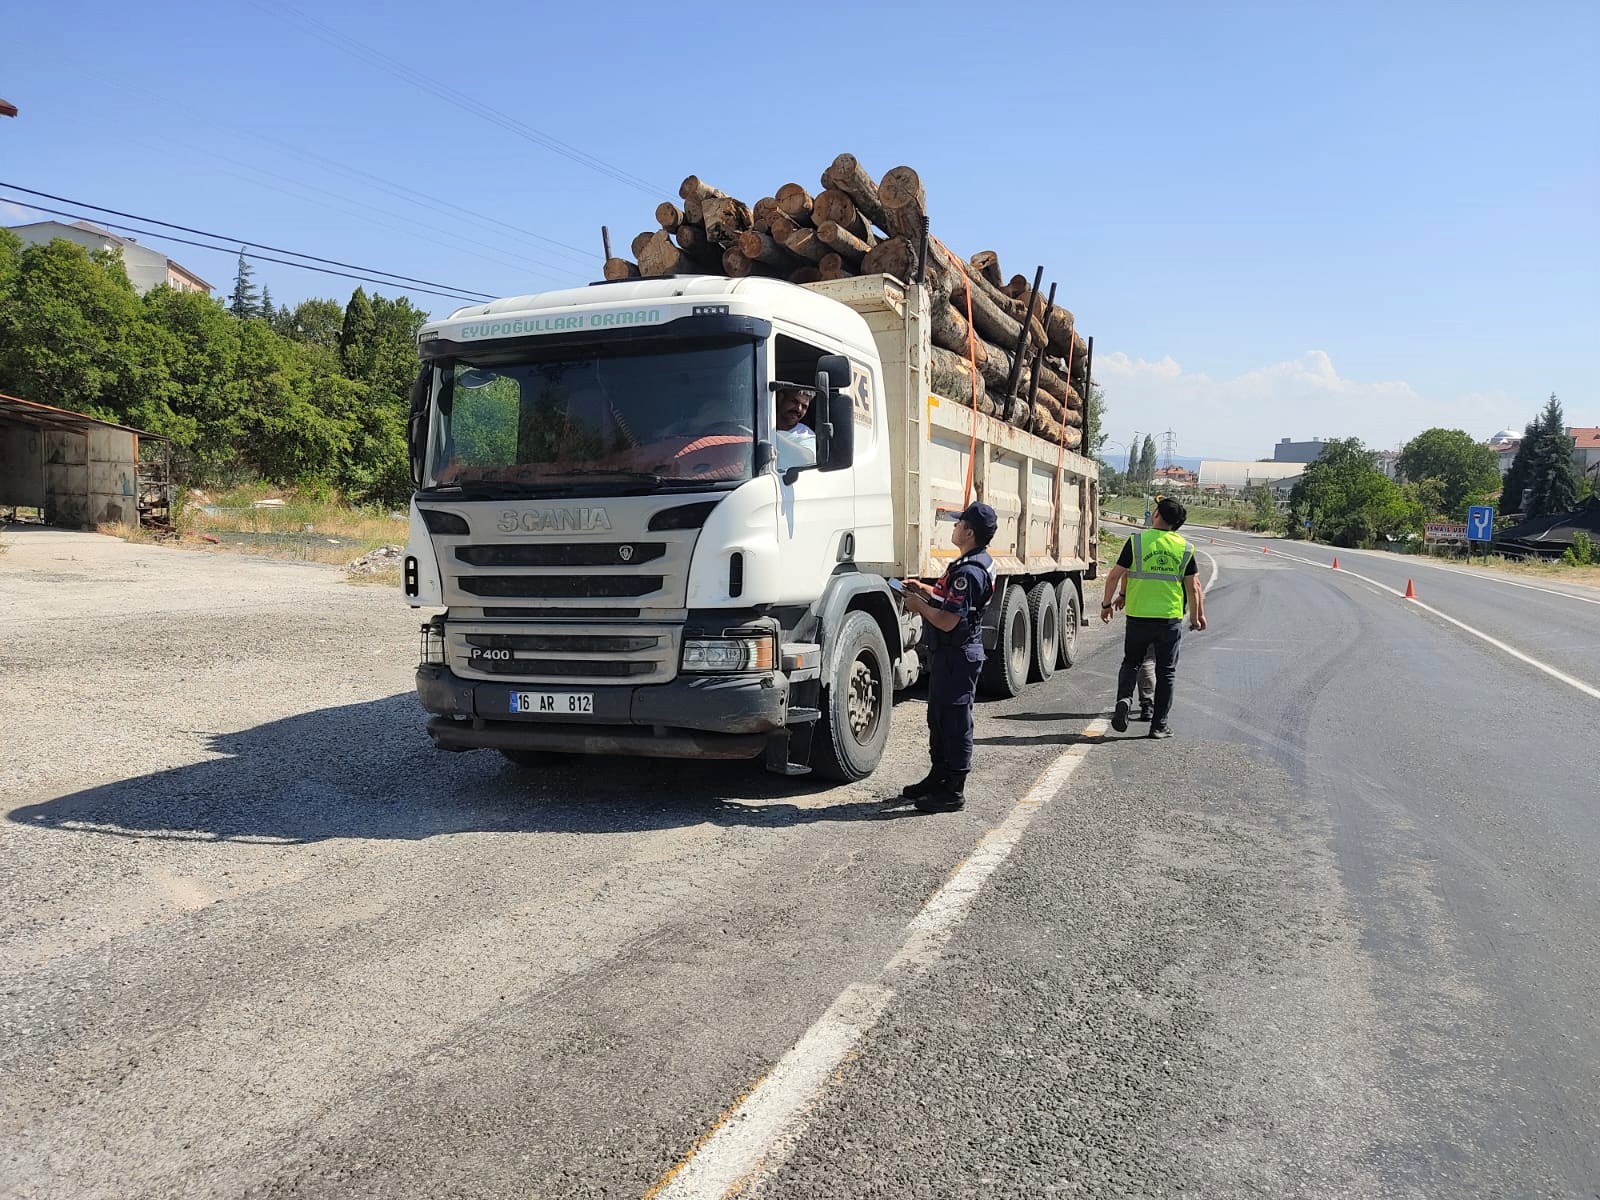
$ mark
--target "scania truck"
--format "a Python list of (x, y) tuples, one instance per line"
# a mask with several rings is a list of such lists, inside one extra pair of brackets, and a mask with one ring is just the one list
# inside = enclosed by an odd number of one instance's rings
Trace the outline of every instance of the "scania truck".
[[(914, 685), (926, 666), (920, 621), (901, 608), (891, 578), (937, 579), (956, 552), (949, 535), (968, 499), (982, 499), (997, 510), (996, 590), (985, 616), (985, 692), (1010, 696), (1072, 664), (1097, 548), (1097, 467), (1091, 460), (932, 390), (927, 288), (879, 274), (799, 286), (759, 277), (681, 276), (625, 280), (465, 307), (419, 331), (422, 370), (412, 391), (409, 441), (415, 484), (402, 586), (412, 607), (437, 610), (424, 624), (416, 688), (440, 750), (494, 749), (524, 767), (571, 754), (762, 760), (771, 771), (857, 781), (875, 770), (889, 735), (895, 694)], [(803, 385), (813, 397), (801, 429), (781, 429), (775, 398), (781, 385)]]

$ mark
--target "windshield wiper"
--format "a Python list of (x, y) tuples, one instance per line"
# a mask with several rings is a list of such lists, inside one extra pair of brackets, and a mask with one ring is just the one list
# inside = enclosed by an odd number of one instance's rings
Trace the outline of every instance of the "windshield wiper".
[(485, 480), (475, 480), (464, 483), (438, 485), (419, 492), (422, 497), (436, 497), (454, 495), (464, 498), (516, 498), (530, 495), (530, 488), (538, 486), (520, 482)]

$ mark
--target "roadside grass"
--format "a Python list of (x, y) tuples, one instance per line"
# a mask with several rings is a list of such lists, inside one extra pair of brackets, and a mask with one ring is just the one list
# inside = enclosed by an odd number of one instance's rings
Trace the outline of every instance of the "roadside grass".
[[(1240, 521), (1248, 524), (1253, 513), (1252, 505), (1241, 503), (1235, 504), (1199, 504), (1187, 505), (1187, 522), (1232, 527), (1233, 522)], [(1148, 496), (1125, 495), (1111, 498), (1104, 503), (1103, 510), (1107, 515), (1115, 515), (1135, 524), (1143, 523)]]
[(401, 569), (399, 565), (392, 565), (368, 571), (351, 571), (347, 577), (347, 582), (353, 585), (386, 587), (398, 589), (401, 584)]
[[(319, 498), (271, 489), (263, 485), (249, 485), (207, 497), (183, 496), (175, 514), (175, 531), (170, 533), (121, 524), (100, 526), (98, 531), (134, 542), (254, 554), (269, 557), (344, 566), (383, 546), (405, 544), (408, 530), (407, 518), (381, 509), (352, 507), (334, 498)], [(381, 581), (385, 571), (373, 572)]]
[(1449, 559), (1431, 556), (1421, 556), (1426, 560), (1472, 569), (1483, 569), (1551, 582), (1573, 582), (1600, 586), (1600, 566), (1593, 565), (1575, 566), (1559, 561), (1533, 561), (1521, 559), (1509, 559), (1496, 555), (1483, 559)]

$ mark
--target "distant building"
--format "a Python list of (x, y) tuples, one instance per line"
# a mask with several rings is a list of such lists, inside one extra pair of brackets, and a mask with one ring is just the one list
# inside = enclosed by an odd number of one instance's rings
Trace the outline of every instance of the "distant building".
[(1157, 469), (1154, 473), (1154, 483), (1159, 484), (1165, 484), (1174, 488), (1192, 488), (1197, 485), (1198, 479), (1196, 473), (1180, 466), (1173, 465)]
[(1303, 473), (1305, 463), (1274, 461), (1249, 461), (1203, 460), (1200, 466), (1198, 482), (1201, 490), (1239, 491), (1297, 478)]
[(84, 221), (69, 223), (44, 221), (14, 227), (10, 230), (26, 245), (42, 245), (59, 238), (81, 245), (90, 250), (121, 251), (124, 268), (135, 290), (142, 295), (164, 284), (179, 290), (211, 294), (212, 285), (161, 252), (139, 244), (136, 240), (118, 235)]
[(1317, 460), (1321, 455), (1326, 443), (1322, 440), (1295, 442), (1285, 436), (1274, 446), (1273, 461), (1279, 463), (1289, 463), (1308, 464)]
[(1586, 478), (1600, 478), (1600, 427), (1569, 427), (1567, 433), (1574, 441), (1573, 454), (1574, 462), (1581, 474)]
[(1509, 470), (1521, 445), (1521, 439), (1515, 437), (1508, 440), (1497, 440), (1501, 435), (1497, 435), (1497, 439), (1491, 439), (1489, 445), (1497, 454), (1500, 473), (1503, 477)]
[(1400, 451), (1375, 451), (1374, 456), (1374, 464), (1377, 469), (1390, 479), (1398, 479), (1398, 462), (1400, 455)]

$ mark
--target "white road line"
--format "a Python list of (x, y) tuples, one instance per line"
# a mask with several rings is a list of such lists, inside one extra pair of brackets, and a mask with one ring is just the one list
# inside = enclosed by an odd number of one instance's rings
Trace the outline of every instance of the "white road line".
[(1204, 591), (1209, 592), (1218, 575), (1219, 567), (1215, 556), (1200, 550), (1196, 547), (1196, 553), (1201, 555), (1207, 559), (1211, 564), (1211, 571), (1208, 579), (1204, 586)]
[[(1056, 796), (1087, 755), (1089, 744), (1081, 743), (1067, 748), (1043, 773), (1002, 822), (986, 834), (971, 853), (908, 924), (903, 944), (874, 981), (853, 983), (762, 1079), (716, 1122), (706, 1136), (645, 1194), (645, 1200), (716, 1200), (743, 1192), (782, 1162), (799, 1137), (814, 1105), (893, 999), (896, 985), (931, 969), (988, 879), (1010, 854), (1035, 816)], [(1083, 736), (1104, 734), (1108, 722), (1100, 718), (1082, 729)]]
[[(1600, 689), (1561, 671), (1528, 655), (1512, 646), (1447, 614), (1432, 606), (1413, 598), (1409, 603), (1451, 624), (1522, 662), (1595, 699), (1600, 700)], [(1337, 574), (1356, 579), (1405, 600), (1403, 591), (1342, 567)], [(1325, 571), (1332, 571), (1326, 564), (1277, 550), (1269, 550), (1270, 554)]]
[[(1466, 568), (1431, 562), (1420, 556), (1409, 556), (1404, 559), (1395, 559), (1391, 556), (1392, 561), (1417, 564), (1470, 579), (1541, 592), (1581, 602), (1600, 605), (1600, 597), (1583, 596), (1553, 588), (1545, 587), (1485, 572), (1481, 573)], [(1376, 555), (1376, 552), (1355, 551), (1363, 555)]]

